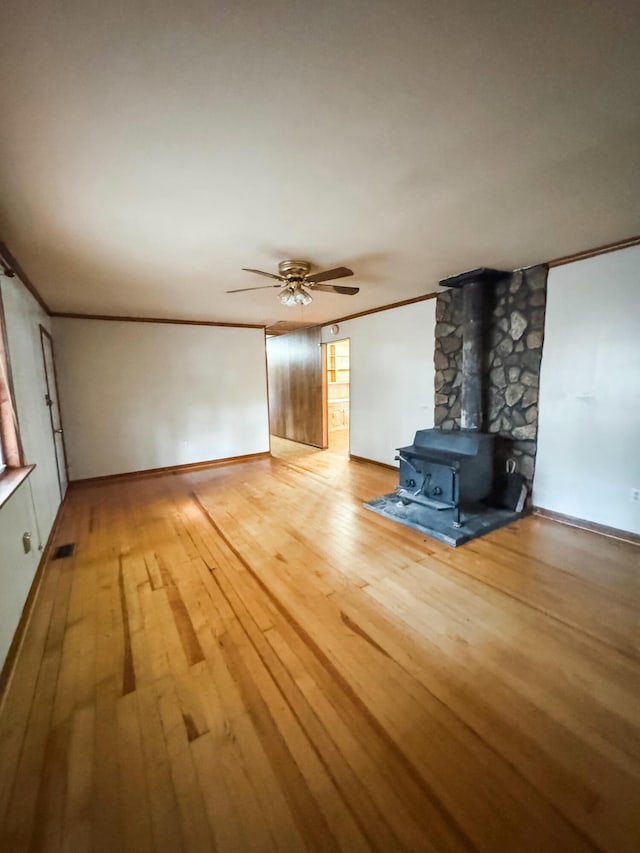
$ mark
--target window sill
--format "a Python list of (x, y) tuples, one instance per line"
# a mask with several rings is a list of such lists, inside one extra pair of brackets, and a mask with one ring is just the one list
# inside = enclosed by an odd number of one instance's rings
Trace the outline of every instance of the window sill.
[(35, 465), (30, 465), (22, 467), (6, 469), (4, 473), (0, 475), (0, 506), (1, 508), (4, 504), (26, 479), (36, 467)]

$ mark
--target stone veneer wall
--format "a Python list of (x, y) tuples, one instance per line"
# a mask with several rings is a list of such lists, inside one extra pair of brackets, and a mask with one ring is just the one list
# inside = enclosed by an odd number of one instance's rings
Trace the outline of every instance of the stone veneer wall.
[[(537, 441), (539, 379), (544, 330), (547, 272), (546, 266), (539, 266), (518, 272), (494, 285), (485, 285), (483, 380), (484, 431), (496, 434), (496, 471), (504, 471), (506, 460), (515, 457), (518, 470), (525, 476), (531, 497)], [(444, 429), (460, 429), (462, 345), (462, 289), (444, 289), (437, 297), (435, 340), (435, 426)]]

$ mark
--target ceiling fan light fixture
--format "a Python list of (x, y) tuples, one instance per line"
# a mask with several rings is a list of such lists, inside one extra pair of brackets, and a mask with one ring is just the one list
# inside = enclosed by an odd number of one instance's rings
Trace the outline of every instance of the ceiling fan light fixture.
[(278, 295), (278, 298), (281, 304), (288, 307), (291, 307), (296, 305), (295, 293), (291, 289), (287, 287), (282, 290)]
[(345, 266), (314, 273), (310, 272), (311, 264), (304, 260), (286, 260), (279, 263), (277, 274), (251, 268), (243, 268), (244, 271), (261, 275), (281, 282), (280, 284), (236, 289), (227, 291), (227, 293), (235, 293), (272, 288), (278, 288), (277, 297), (281, 304), (288, 307), (309, 305), (313, 300), (312, 291), (321, 291), (346, 295), (356, 295), (359, 291), (359, 287), (347, 287), (343, 285), (335, 285), (326, 283), (353, 275), (353, 271)]
[(278, 298), (281, 304), (288, 307), (292, 307), (298, 305), (304, 306), (310, 304), (313, 300), (311, 295), (299, 285), (290, 285), (282, 290), (278, 295)]
[(295, 304), (301, 305), (305, 306), (309, 304), (313, 301), (311, 295), (301, 287), (300, 287), (295, 290), (294, 296)]

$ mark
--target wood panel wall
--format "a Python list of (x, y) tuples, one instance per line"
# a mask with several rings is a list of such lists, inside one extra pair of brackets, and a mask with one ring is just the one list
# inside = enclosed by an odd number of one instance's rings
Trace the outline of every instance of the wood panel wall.
[(327, 447), (326, 410), (324, 376), (324, 349), (321, 345), (321, 329), (318, 327), (267, 339), (267, 357), (269, 392), (269, 409), (271, 433), (277, 436), (319, 447)]

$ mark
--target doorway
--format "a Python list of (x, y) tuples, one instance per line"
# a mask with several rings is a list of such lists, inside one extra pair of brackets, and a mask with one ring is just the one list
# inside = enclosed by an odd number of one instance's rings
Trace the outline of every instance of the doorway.
[(342, 456), (349, 457), (350, 442), (350, 339), (345, 339), (327, 343), (327, 408), (328, 446), (329, 450)]
[(60, 411), (53, 347), (53, 342), (51, 336), (44, 327), (40, 325), (40, 333), (46, 384), (45, 402), (49, 409), (50, 420), (61, 500), (65, 496), (68, 480), (66, 453)]

